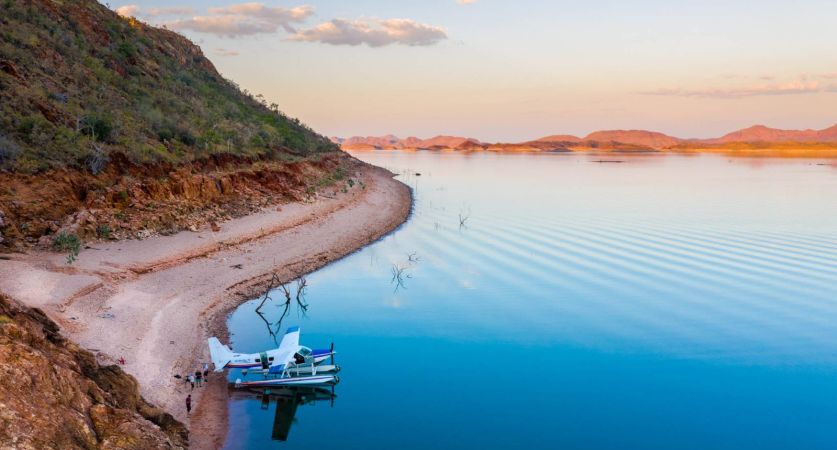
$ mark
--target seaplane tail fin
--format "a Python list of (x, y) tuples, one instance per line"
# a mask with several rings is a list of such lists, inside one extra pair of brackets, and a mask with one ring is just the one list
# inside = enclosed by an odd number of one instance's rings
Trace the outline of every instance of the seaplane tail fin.
[(215, 372), (220, 372), (230, 363), (233, 357), (233, 353), (230, 348), (224, 345), (215, 337), (210, 337), (208, 341), (211, 358), (213, 363)]

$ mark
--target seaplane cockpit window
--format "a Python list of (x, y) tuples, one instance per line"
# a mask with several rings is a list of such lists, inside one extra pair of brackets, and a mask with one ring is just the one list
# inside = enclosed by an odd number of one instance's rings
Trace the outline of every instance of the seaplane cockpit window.
[(274, 357), (269, 357), (268, 360), (270, 362), (274, 361)]
[(299, 350), (299, 354), (300, 354), (305, 357), (309, 356), (312, 352), (311, 349), (304, 347), (303, 347)]
[(257, 363), (261, 362), (260, 358), (256, 358), (255, 361)]

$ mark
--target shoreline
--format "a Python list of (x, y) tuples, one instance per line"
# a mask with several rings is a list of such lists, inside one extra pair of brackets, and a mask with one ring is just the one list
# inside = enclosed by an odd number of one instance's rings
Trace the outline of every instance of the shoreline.
[(172, 378), (192, 371), (209, 360), (206, 338), (215, 335), (225, 339), (227, 314), (243, 302), (259, 295), (274, 272), (285, 282), (325, 266), (383, 237), (404, 223), (412, 210), (412, 191), (384, 169), (363, 164), (356, 175), (363, 182), (344, 193), (335, 188), (320, 192), (314, 202), (285, 204), (269, 207), (258, 213), (221, 223), (221, 230), (186, 231), (170, 236), (159, 236), (140, 241), (120, 241), (93, 244), (83, 250), (73, 266), (64, 264), (64, 255), (46, 252), (10, 255), (0, 265), (0, 290), (27, 305), (41, 309), (62, 327), (62, 333), (81, 346), (92, 350), (104, 364), (113, 364), (125, 357), (123, 368), (139, 381), (143, 397), (167, 411), (190, 428), (190, 448), (213, 449), (223, 444), (227, 430), (226, 377), (214, 373), (207, 386), (193, 391), (193, 425), (185, 414), (184, 399), (189, 390), (183, 381)]

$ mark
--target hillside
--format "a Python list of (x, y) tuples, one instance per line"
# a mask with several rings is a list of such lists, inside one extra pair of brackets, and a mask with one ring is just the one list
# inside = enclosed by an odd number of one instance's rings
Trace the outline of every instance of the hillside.
[(0, 382), (0, 414), (3, 424), (0, 428), (0, 448), (114, 449), (186, 448), (188, 435), (184, 426), (169, 415), (146, 402), (140, 395), (136, 380), (116, 366), (100, 366), (94, 355), (63, 338), (59, 332), (58, 326), (37, 309), (29, 309), (0, 294)]
[(340, 182), (349, 166), (355, 164), (337, 145), (266, 103), (261, 96), (253, 96), (222, 77), (198, 46), (176, 33), (122, 17), (94, 0), (54, 1), (53, 0), (5, 1), (0, 19), (0, 248), (20, 250), (34, 246), (65, 251), (95, 240), (138, 238), (200, 228), (274, 204), (311, 198), (319, 188)]
[(131, 162), (183, 162), (221, 153), (253, 157), (285, 153), (303, 155), (336, 149), (327, 139), (279, 112), (277, 105), (267, 105), (261, 97), (252, 97), (221, 76), (197, 46), (174, 32), (149, 26), (130, 18), (123, 18), (94, 0), (59, 2), (48, 0), (5, 1), (0, 19), (0, 165), (5, 169), (28, 173), (64, 167), (85, 168), (97, 173), (114, 152), (124, 153)]

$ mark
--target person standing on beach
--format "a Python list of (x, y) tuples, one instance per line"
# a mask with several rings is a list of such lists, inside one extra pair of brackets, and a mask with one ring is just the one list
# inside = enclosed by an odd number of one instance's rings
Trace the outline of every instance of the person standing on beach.
[(187, 377), (191, 385), (191, 389), (193, 390), (195, 386), (195, 380), (193, 375), (189, 374)]
[(197, 386), (200, 387), (201, 387), (202, 378), (202, 374), (198, 369), (195, 373), (195, 377), (197, 381)]
[(186, 399), (186, 402), (187, 416), (190, 415), (191, 409), (191, 394), (189, 394)]

